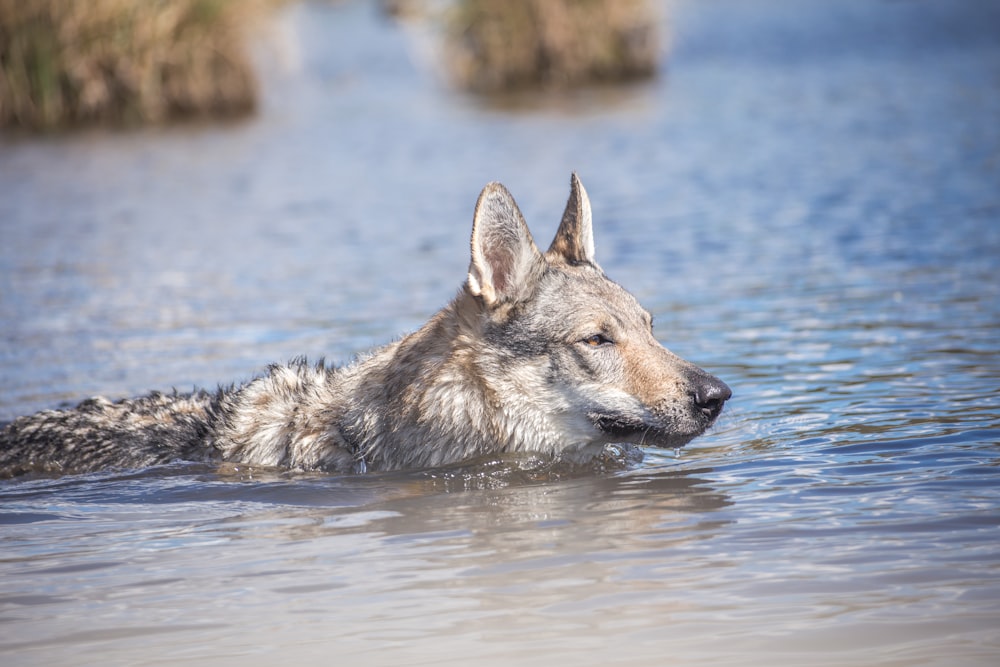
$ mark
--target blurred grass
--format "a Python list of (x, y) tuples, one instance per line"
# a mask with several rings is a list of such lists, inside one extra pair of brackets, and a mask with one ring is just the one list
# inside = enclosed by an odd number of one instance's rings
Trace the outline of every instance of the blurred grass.
[(256, 105), (257, 87), (245, 42), (246, 25), (268, 6), (267, 0), (0, 0), (0, 125), (42, 130), (85, 124), (138, 124), (196, 115), (236, 115), (250, 112)]
[(449, 58), (456, 83), (465, 88), (480, 93), (497, 93), (537, 87), (572, 87), (594, 82), (619, 81), (652, 77), (657, 71), (660, 48), (656, 13), (647, 0), (458, 0), (448, 27)]
[[(256, 107), (258, 92), (248, 44), (254, 25), (284, 0), (0, 0), (0, 126), (42, 131), (89, 124), (138, 125), (191, 116), (234, 116), (251, 112)], [(659, 59), (658, 20), (649, 0), (448, 0), (445, 46), (447, 66), (459, 86), (478, 93), (496, 93), (528, 88), (572, 87), (593, 82), (630, 80), (655, 75)], [(422, 5), (421, 0), (382, 0), (387, 12), (404, 14)]]

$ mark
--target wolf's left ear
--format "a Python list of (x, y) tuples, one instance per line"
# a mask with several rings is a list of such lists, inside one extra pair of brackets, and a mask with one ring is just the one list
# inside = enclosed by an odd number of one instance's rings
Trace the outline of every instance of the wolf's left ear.
[(595, 252), (592, 225), (592, 215), (588, 195), (575, 171), (571, 176), (571, 192), (556, 236), (546, 254), (551, 259), (561, 258), (571, 264), (589, 263), (596, 264), (594, 257)]
[(501, 183), (493, 182), (485, 187), (479, 197), (475, 210), (471, 243), (471, 258), (467, 286), (472, 295), (481, 297), (489, 307), (506, 302), (517, 302), (528, 298), (532, 293), (545, 266), (545, 261), (536, 246), (525, 221), (512, 195)]

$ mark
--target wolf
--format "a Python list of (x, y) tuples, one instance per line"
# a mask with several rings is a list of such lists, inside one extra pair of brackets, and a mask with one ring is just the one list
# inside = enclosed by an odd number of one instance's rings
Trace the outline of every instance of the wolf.
[(567, 204), (553, 242), (545, 253), (539, 250), (511, 193), (497, 181), (485, 186), (474, 209), (469, 274), (455, 298), (417, 331), (338, 368), (301, 360), (271, 367), (246, 384), (184, 394), (163, 392), (115, 402), (96, 397), (67, 410), (49, 410), (15, 419), (0, 432), (0, 472), (7, 476), (29, 473), (64, 474), (115, 468), (140, 468), (177, 461), (221, 462), (337, 473), (435, 467), (493, 455), (525, 452), (577, 462), (595, 459), (609, 443), (678, 448), (704, 432), (717, 418), (733, 392), (723, 381), (665, 349), (654, 337), (651, 316), (628, 291), (609, 279), (595, 260), (591, 205), (586, 190), (574, 172)]

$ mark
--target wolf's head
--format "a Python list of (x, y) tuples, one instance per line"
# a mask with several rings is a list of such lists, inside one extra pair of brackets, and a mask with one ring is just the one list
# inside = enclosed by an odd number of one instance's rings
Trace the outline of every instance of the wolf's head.
[(477, 359), (484, 376), (496, 385), (493, 389), (501, 411), (507, 412), (509, 423), (525, 423), (520, 428), (559, 432), (558, 445), (544, 433), (537, 440), (559, 450), (621, 442), (677, 448), (704, 432), (717, 419), (732, 391), (724, 382), (663, 348), (653, 336), (651, 316), (629, 292), (607, 278), (595, 260), (590, 202), (576, 174), (571, 178), (571, 193), (555, 239), (546, 253), (540, 253), (510, 192), (498, 182), (487, 185), (477, 201), (471, 244), (472, 256), (465, 292), (473, 299), (481, 352)]

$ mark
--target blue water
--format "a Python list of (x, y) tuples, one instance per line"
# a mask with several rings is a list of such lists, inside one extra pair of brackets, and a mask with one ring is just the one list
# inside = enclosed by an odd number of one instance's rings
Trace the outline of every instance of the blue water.
[(988, 1), (716, 0), (670, 4), (671, 45), (662, 77), (648, 85), (489, 103), (450, 91), (433, 65), (425, 31), (384, 21), (367, 3), (291, 6), (260, 41), (265, 97), (261, 114), (242, 123), (0, 140), (0, 420), (96, 394), (114, 397), (246, 379), (266, 364), (303, 354), (342, 360), (414, 328), (453, 296), (465, 276), (472, 207), (481, 186), (494, 178), (509, 185), (541, 243), (554, 232), (573, 170), (580, 172), (594, 206), (598, 260), (655, 314), (658, 336), (668, 347), (723, 378), (736, 393), (717, 427), (682, 451), (652, 451), (633, 469), (557, 480), (513, 472), (503, 465), (348, 477), (192, 467), (0, 482), (0, 659), (6, 665), (113, 664), (305, 664), (996, 665), (1000, 657), (1000, 9)]

